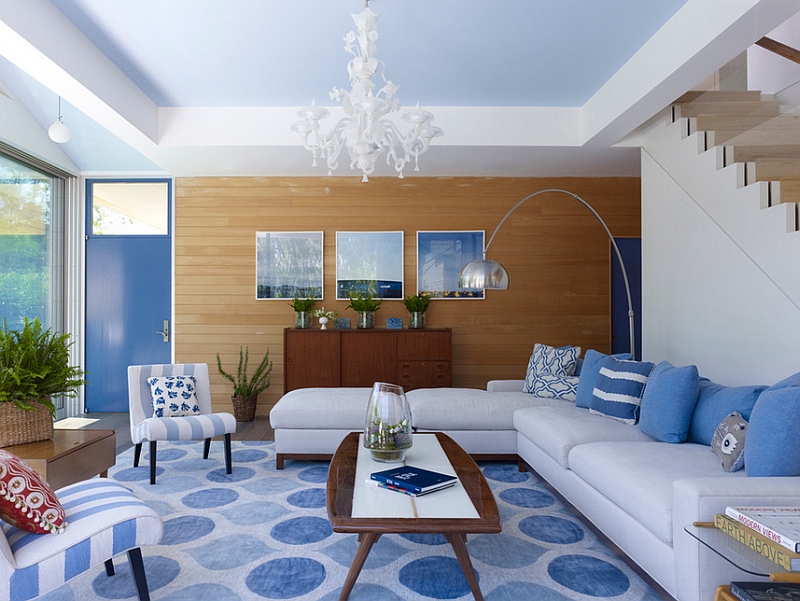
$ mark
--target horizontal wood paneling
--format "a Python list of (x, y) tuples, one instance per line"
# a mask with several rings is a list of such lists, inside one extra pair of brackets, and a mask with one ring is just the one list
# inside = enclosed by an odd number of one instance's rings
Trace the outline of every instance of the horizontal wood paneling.
[[(175, 337), (176, 361), (209, 363), (214, 404), (218, 410), (230, 410), (230, 387), (215, 371), (217, 352), (228, 371), (235, 369), (240, 345), (249, 346), (252, 362), (268, 348), (274, 365), (270, 389), (260, 397), (258, 413), (264, 415), (283, 393), (283, 328), (293, 325), (294, 313), (284, 300), (255, 300), (255, 231), (324, 231), (325, 299), (316, 304), (355, 320), (355, 312), (345, 311), (346, 301), (335, 301), (335, 231), (404, 231), (405, 295), (414, 294), (416, 283), (416, 231), (484, 229), (487, 240), (507, 210), (527, 195), (543, 188), (562, 188), (580, 195), (598, 211), (616, 237), (640, 237), (640, 181), (636, 178), (373, 178), (365, 185), (356, 176), (343, 178), (179, 178), (176, 183), (175, 241)], [(499, 261), (509, 270), (510, 288), (506, 291), (487, 291), (486, 300), (433, 300), (425, 318), (428, 327), (450, 327), (453, 331), (453, 386), (484, 387), (490, 379), (523, 377), (534, 342), (556, 345), (573, 344), (606, 352), (610, 349), (609, 242), (599, 223), (583, 205), (563, 194), (546, 194), (527, 201), (506, 221), (490, 249), (489, 257)], [(401, 301), (385, 301), (375, 319), (381, 327), (387, 317), (402, 317), (407, 323), (407, 313)]]

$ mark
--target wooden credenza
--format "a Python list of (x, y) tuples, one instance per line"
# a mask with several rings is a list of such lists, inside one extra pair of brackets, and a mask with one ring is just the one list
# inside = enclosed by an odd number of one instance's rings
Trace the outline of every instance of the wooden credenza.
[(390, 330), (378, 329), (330, 330), (285, 328), (284, 333), (284, 392), (306, 387), (371, 387), (375, 381), (394, 383), (406, 389), (452, 386), (451, 329), (432, 329)]

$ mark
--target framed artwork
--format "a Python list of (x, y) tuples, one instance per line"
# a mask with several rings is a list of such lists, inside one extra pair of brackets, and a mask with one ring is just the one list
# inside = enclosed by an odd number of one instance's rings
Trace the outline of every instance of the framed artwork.
[(256, 296), (257, 300), (304, 298), (323, 299), (323, 231), (315, 232), (256, 232)]
[(388, 299), (403, 299), (403, 231), (391, 231), (389, 232), (336, 232), (336, 300), (348, 300), (351, 293), (357, 293), (375, 298)]
[(432, 299), (484, 299), (484, 289), (468, 289), (459, 287), (458, 282), (461, 270), (468, 262), (483, 257), (484, 241), (484, 231), (417, 231), (417, 294), (428, 293)]

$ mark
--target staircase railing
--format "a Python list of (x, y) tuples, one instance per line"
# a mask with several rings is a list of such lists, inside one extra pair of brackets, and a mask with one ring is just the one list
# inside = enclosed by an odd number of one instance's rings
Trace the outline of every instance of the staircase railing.
[(757, 45), (776, 54), (794, 62), (800, 64), (800, 51), (787, 45), (767, 37), (763, 37), (755, 43)]

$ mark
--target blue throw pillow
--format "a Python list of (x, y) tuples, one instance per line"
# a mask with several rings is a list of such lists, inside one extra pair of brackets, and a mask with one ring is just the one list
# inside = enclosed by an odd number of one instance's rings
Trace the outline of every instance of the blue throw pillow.
[(710, 381), (706, 378), (701, 378), (697, 402), (690, 423), (687, 442), (702, 444), (710, 446), (714, 432), (722, 420), (734, 411), (738, 411), (746, 421), (750, 422), (750, 414), (759, 396), (767, 387), (762, 385), (755, 386), (728, 387)]
[(793, 385), (785, 380), (762, 392), (752, 410), (749, 422), (745, 452), (745, 469), (748, 476), (800, 476), (800, 402), (800, 379), (795, 375)]
[[(577, 407), (588, 408), (590, 407), (595, 385), (600, 369), (602, 361), (609, 356), (605, 354), (592, 349), (586, 351), (581, 367), (580, 378), (577, 388), (575, 401)], [(619, 359), (628, 360), (632, 358), (629, 352), (612, 355)]]
[(693, 412), (698, 399), (699, 385), (699, 377), (697, 367), (692, 365), (677, 368), (664, 360), (656, 366), (652, 372), (645, 388), (641, 404), (639, 427), (646, 434), (659, 441), (671, 443), (682, 443), (686, 440)]
[(641, 400), (649, 377), (654, 368), (654, 363), (625, 360), (619, 360), (613, 357), (606, 357), (603, 361), (596, 381), (589, 412), (602, 415), (633, 426), (638, 422)]

